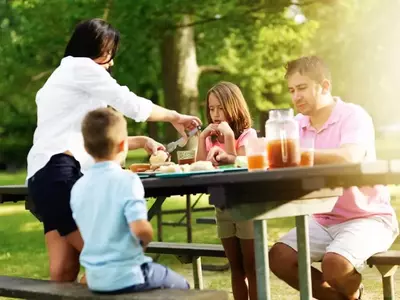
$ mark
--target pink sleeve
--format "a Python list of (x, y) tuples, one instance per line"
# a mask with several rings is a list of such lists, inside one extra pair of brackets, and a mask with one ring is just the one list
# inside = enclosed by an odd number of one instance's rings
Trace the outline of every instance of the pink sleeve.
[(257, 138), (257, 133), (255, 129), (251, 128), (245, 130), (239, 137), (236, 142), (236, 150), (240, 148), (242, 146), (246, 146), (248, 140), (253, 138)]
[(375, 140), (375, 134), (372, 119), (365, 110), (360, 107), (355, 106), (353, 111), (344, 118), (341, 125), (341, 132), (340, 145), (349, 144), (356, 144), (361, 145), (367, 147)]

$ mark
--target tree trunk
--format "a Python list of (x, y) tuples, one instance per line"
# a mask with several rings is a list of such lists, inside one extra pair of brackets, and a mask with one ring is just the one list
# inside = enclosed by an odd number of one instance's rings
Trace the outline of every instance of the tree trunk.
[[(200, 72), (196, 57), (196, 47), (194, 37), (194, 30), (193, 26), (184, 27), (178, 28), (172, 32), (167, 32), (164, 36), (161, 46), (162, 64), (162, 77), (165, 102), (165, 108), (172, 109), (184, 114), (198, 115), (198, 97), (199, 93), (198, 88), (198, 81)], [(176, 130), (171, 126), (167, 126), (166, 131), (166, 142), (175, 141), (178, 137)], [(193, 137), (185, 148), (192, 149), (197, 148), (197, 139)], [(187, 15), (182, 18), (182, 25), (191, 23), (191, 17)]]

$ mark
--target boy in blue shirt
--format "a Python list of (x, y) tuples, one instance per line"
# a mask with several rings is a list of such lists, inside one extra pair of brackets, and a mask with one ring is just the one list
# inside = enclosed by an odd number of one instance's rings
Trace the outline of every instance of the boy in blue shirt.
[(144, 197), (144, 189), (140, 179), (136, 174), (122, 169), (120, 163), (125, 159), (128, 147), (127, 140), (127, 124), (122, 115), (110, 109), (103, 108), (88, 112), (82, 123), (82, 132), (86, 151), (95, 159), (96, 164), (85, 173), (74, 185), (71, 194), (71, 207), (75, 221), (84, 240), (84, 246), (80, 256), (80, 264), (85, 267), (88, 286), (93, 292), (112, 293), (131, 292), (162, 288), (189, 289), (189, 284), (182, 276), (163, 266), (152, 262), (150, 257), (145, 256), (144, 249), (152, 239), (153, 233), (152, 226), (147, 220), (147, 209)]

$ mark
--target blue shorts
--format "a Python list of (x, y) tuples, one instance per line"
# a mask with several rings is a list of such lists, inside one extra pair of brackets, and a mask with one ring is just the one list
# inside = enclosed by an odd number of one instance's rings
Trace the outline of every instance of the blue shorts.
[(52, 156), (46, 165), (32, 176), (28, 181), (28, 188), (29, 194), (34, 206), (35, 212), (44, 225), (44, 232), (46, 233), (53, 230), (57, 230), (62, 237), (77, 230), (77, 226), (72, 216), (72, 211), (70, 207), (70, 196), (71, 190), (76, 181), (82, 176), (80, 164), (74, 157), (66, 154), (57, 154)]
[(162, 265), (153, 262), (149, 262), (142, 265), (141, 266), (145, 281), (143, 284), (140, 284), (113, 291), (102, 292), (96, 291), (92, 291), (96, 293), (107, 294), (119, 294), (137, 292), (156, 289), (190, 289), (190, 286), (186, 279), (181, 275)]

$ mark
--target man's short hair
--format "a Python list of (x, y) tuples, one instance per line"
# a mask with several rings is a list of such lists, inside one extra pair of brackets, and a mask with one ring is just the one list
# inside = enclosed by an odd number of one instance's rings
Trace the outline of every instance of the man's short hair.
[(118, 145), (127, 135), (127, 124), (123, 115), (109, 108), (100, 108), (87, 113), (82, 122), (82, 133), (83, 135), (85, 148), (90, 155), (96, 158), (107, 158), (111, 156)]
[(298, 72), (302, 75), (306, 75), (307, 76), (316, 82), (320, 84), (325, 80), (331, 81), (331, 74), (329, 69), (322, 59), (316, 56), (305, 56), (288, 62), (286, 66), (286, 70), (285, 79), (297, 72)]

